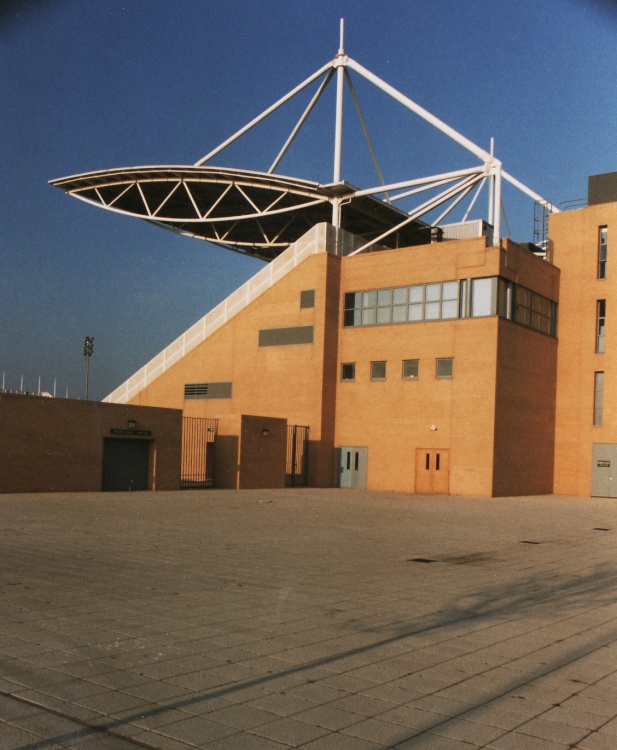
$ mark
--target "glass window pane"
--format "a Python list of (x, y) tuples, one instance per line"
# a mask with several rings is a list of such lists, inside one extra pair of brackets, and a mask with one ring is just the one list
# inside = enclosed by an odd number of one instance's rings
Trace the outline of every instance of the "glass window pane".
[(499, 278), (498, 283), (498, 302), (497, 311), (498, 315), (504, 318), (507, 318), (507, 288), (505, 279)]
[(362, 307), (364, 308), (371, 307), (375, 307), (376, 303), (376, 291), (372, 290), (373, 291), (366, 291), (362, 293)]
[(453, 358), (438, 358), (436, 361), (436, 378), (453, 378)]
[(419, 375), (419, 359), (414, 359), (412, 360), (403, 360), (403, 371), (402, 375), (403, 379), (418, 379)]
[(361, 306), (361, 293), (345, 293), (345, 309), (350, 309), (357, 308)]
[(604, 372), (595, 372), (594, 397), (594, 415), (593, 422), (594, 426), (602, 426), (603, 420), (603, 400), (604, 378)]
[(392, 301), (394, 305), (407, 304), (408, 287), (399, 287), (393, 289), (393, 297)]
[(355, 380), (355, 363), (343, 363), (341, 366), (341, 380)]
[(378, 290), (377, 295), (377, 306), (388, 306), (392, 304), (392, 289), (390, 288)]
[(550, 325), (549, 329), (550, 335), (555, 336), (556, 334), (557, 310), (557, 303), (550, 301)]
[(359, 310), (346, 310), (344, 313), (344, 326), (359, 326), (361, 323), (361, 314)]
[(397, 305), (392, 308), (392, 322), (394, 323), (405, 322), (407, 319), (406, 313), (407, 307), (406, 305)]
[(458, 298), (459, 285), (457, 281), (453, 281), (451, 282), (446, 282), (442, 284), (442, 300), (457, 300)]
[(426, 292), (426, 301), (439, 301), (441, 293), (441, 284), (429, 284), (425, 286)]
[(458, 300), (449, 300), (442, 303), (442, 313), (441, 317), (444, 319), (450, 319), (458, 317)]
[(371, 363), (371, 380), (384, 380), (386, 377), (386, 361), (375, 361)]
[(425, 320), (435, 320), (440, 318), (440, 302), (427, 302), (425, 306)]
[(468, 292), (469, 284), (468, 280), (462, 280), (460, 283), (460, 302), (459, 307), (460, 313), (460, 317), (468, 317)]
[(377, 310), (377, 316), (376, 320), (378, 324), (387, 324), (391, 322), (391, 313), (392, 307), (379, 307)]
[(423, 304), (411, 304), (408, 309), (409, 315), (409, 321), (419, 321), (423, 320)]
[(517, 305), (521, 306), (528, 307), (530, 303), (530, 292), (523, 287), (517, 286), (516, 289), (516, 299)]
[(409, 289), (409, 303), (419, 303), (424, 301), (424, 286), (421, 285), (417, 286), (411, 286)]
[(370, 325), (375, 324), (376, 318), (376, 312), (375, 308), (362, 309), (362, 325)]
[(493, 298), (494, 278), (472, 279), (472, 317), (485, 316), (496, 314), (493, 308)]

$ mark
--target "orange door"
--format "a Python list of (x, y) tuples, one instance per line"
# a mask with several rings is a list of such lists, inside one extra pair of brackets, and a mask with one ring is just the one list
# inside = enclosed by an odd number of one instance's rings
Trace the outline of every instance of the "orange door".
[(449, 494), (449, 489), (450, 450), (445, 449), (424, 449), (416, 448), (415, 475), (415, 492), (419, 494)]

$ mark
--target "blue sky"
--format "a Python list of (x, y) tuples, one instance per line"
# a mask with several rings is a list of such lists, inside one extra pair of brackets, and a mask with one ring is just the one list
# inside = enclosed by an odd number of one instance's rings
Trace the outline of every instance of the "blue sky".
[[(617, 8), (613, 2), (574, 0), (264, 0), (5, 0), (0, 6), (0, 161), (3, 177), (0, 187), (0, 373), (7, 388), (37, 390), (39, 377), (43, 389), (79, 399), (84, 393), (83, 337), (95, 336), (90, 375), (90, 398), (105, 396), (262, 266), (260, 262), (75, 201), (47, 183), (50, 179), (97, 169), (154, 164), (192, 164), (337, 54), (340, 18), (345, 17), (345, 51), (354, 59), (487, 150), (492, 136), (506, 170), (554, 203), (586, 197), (588, 175), (617, 170)], [(478, 163), (473, 158), (354, 75), (354, 82), (387, 183)], [(328, 182), (332, 179), (334, 91), (332, 86), (278, 172)], [(305, 97), (220, 156), (213, 163), (267, 170), (306, 102)], [(365, 187), (377, 182), (348, 96), (342, 178)], [(533, 205), (507, 193), (503, 200), (514, 240), (532, 240)]]

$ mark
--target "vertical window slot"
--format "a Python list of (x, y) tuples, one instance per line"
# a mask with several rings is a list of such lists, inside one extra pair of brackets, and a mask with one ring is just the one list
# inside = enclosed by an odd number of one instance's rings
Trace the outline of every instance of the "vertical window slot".
[(597, 306), (596, 339), (596, 353), (604, 353), (605, 349), (605, 338), (606, 316), (606, 300), (602, 299), (597, 301)]
[(608, 241), (607, 232), (607, 226), (599, 227), (598, 256), (598, 260), (597, 279), (605, 279), (607, 272), (607, 239)]
[(594, 407), (593, 426), (602, 426), (603, 422), (603, 402), (604, 380), (604, 372), (595, 372), (594, 393)]

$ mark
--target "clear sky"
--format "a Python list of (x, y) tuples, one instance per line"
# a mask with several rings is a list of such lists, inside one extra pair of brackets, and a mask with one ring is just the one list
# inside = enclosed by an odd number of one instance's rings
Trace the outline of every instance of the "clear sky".
[[(588, 175), (617, 170), (617, 4), (605, 0), (177, 0), (2, 0), (0, 7), (0, 331), (0, 375), (11, 388), (41, 389), (80, 399), (84, 391), (83, 337), (95, 336), (90, 375), (90, 398), (103, 398), (262, 266), (261, 262), (84, 204), (47, 184), (50, 179), (98, 169), (155, 164), (192, 164), (337, 54), (340, 18), (345, 18), (345, 51), (353, 58), (486, 150), (492, 138), (507, 171), (555, 203), (586, 197)], [(478, 164), (453, 144), (354, 76), (354, 83), (387, 182)], [(278, 172), (328, 182), (332, 179), (334, 87)], [(216, 159), (215, 164), (267, 170), (307, 99)], [(362, 187), (377, 184), (350, 102), (346, 114), (342, 177)], [(513, 239), (529, 241), (533, 233), (533, 205), (503, 196)]]

